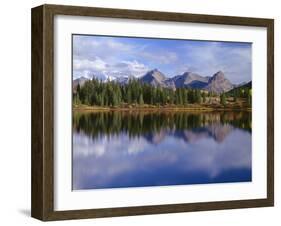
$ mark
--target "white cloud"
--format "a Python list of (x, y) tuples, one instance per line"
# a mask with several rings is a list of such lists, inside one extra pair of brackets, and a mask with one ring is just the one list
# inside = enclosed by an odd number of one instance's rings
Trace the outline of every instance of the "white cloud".
[[(109, 67), (116, 70), (116, 71), (122, 75), (126, 75), (128, 76), (133, 75), (137, 77), (144, 75), (149, 69), (148, 67), (143, 64), (138, 62), (139, 61), (133, 60), (135, 61), (123, 61), (120, 63), (114, 64), (116, 65), (112, 65)], [(107, 72), (110, 73), (110, 71)]]
[(188, 59), (193, 58), (192, 62), (187, 62), (189, 68), (196, 72), (205, 76), (211, 76), (215, 73), (220, 70), (224, 72), (227, 78), (231, 80), (231, 82), (236, 83), (244, 82), (251, 80), (251, 48), (248, 48), (236, 46), (236, 47), (224, 45), (218, 42), (214, 42), (212, 43), (208, 43), (208, 45), (203, 45), (197, 46), (187, 45), (184, 47)]
[(102, 59), (98, 58), (94, 59), (96, 60), (78, 59), (74, 59), (73, 64), (74, 78), (80, 77), (82, 76), (90, 78), (94, 75), (98, 77), (105, 76), (103, 77), (110, 76), (116, 77), (127, 76), (132, 76), (139, 77), (145, 74), (149, 69), (149, 68), (135, 60), (133, 61), (122, 61), (119, 63), (113, 64), (109, 64), (105, 63)]
[(141, 52), (137, 53), (137, 54), (146, 59), (157, 63), (158, 64), (170, 64), (176, 62), (178, 60), (178, 56), (177, 53), (173, 52), (169, 52), (161, 50), (162, 51), (157, 51), (156, 53), (147, 51), (146, 52), (145, 49)]
[(99, 58), (94, 59), (96, 60), (81, 59), (83, 60), (75, 59), (73, 61), (73, 69), (76, 70), (105, 70), (106, 68), (106, 63), (102, 60)]
[(122, 51), (129, 51), (133, 49), (134, 47), (130, 45), (125, 44), (120, 42), (117, 42), (113, 40), (109, 40), (106, 42), (100, 44), (102, 44), (106, 47), (108, 47), (115, 50)]
[(133, 45), (127, 44), (114, 40), (114, 38), (106, 37), (99, 38), (99, 37), (92, 38), (91, 36), (74, 36), (73, 41), (73, 71), (74, 79), (78, 77), (83, 76), (90, 78), (94, 75), (101, 78), (102, 77), (112, 76), (116, 77), (125, 76), (131, 76), (131, 75), (139, 77), (146, 73), (150, 69), (145, 65), (135, 60), (124, 60), (124, 56), (132, 56), (136, 55), (143, 46)]
[(118, 53), (123, 53), (132, 51), (132, 50), (137, 47), (131, 45), (122, 43), (114, 40), (114, 38), (108, 37), (104, 37), (94, 36), (95, 38), (91, 36), (74, 36), (73, 39), (73, 54), (75, 59), (84, 59), (93, 60), (97, 57), (99, 57), (105, 60), (111, 60), (115, 58)]

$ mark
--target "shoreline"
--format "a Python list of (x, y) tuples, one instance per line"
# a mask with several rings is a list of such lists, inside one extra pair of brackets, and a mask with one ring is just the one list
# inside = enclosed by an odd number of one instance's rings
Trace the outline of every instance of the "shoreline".
[(224, 107), (220, 106), (216, 107), (204, 106), (159, 106), (161, 107), (153, 106), (144, 106), (116, 107), (109, 107), (91, 106), (84, 105), (80, 106), (74, 106), (72, 107), (73, 111), (89, 111), (87, 112), (96, 111), (94, 112), (102, 111), (106, 112), (115, 111), (178, 111), (193, 112), (197, 112), (228, 111), (247, 111), (251, 112), (253, 108), (245, 107)]

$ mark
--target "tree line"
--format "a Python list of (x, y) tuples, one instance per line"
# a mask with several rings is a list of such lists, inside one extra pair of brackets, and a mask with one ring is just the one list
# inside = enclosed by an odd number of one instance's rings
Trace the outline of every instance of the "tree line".
[(219, 103), (222, 105), (226, 105), (229, 97), (233, 98), (234, 102), (236, 102), (238, 98), (245, 98), (250, 105), (252, 101), (252, 91), (251, 87), (245, 87), (237, 88), (219, 95), (212, 92), (203, 91), (198, 89), (178, 88), (174, 90), (169, 88), (157, 87), (144, 83), (142, 83), (135, 79), (130, 80), (127, 84), (121, 84), (113, 81), (103, 82), (97, 79), (93, 79), (85, 82), (83, 86), (77, 85), (75, 92), (73, 92), (73, 98), (74, 104), (82, 104), (94, 106), (108, 106), (113, 107), (125, 104), (152, 105), (160, 106), (167, 105), (176, 105), (197, 104), (206, 103), (212, 97), (218, 97)]
[(93, 80), (86, 81), (83, 86), (77, 85), (76, 92), (73, 93), (73, 99), (75, 104), (83, 104), (95, 106), (118, 106), (122, 104), (137, 104), (141, 105), (145, 104), (154, 105), (164, 105), (168, 104), (183, 105), (191, 103), (202, 103), (206, 102), (206, 98), (211, 96), (215, 96), (216, 94), (209, 92), (196, 89), (178, 88), (174, 90), (169, 88), (157, 87), (134, 80), (130, 80), (127, 84), (123, 85), (113, 81), (107, 82), (103, 82), (96, 79), (91, 79)]

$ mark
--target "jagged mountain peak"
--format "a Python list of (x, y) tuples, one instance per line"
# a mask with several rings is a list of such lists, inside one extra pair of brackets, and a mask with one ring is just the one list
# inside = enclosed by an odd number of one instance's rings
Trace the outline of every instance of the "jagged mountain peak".
[(158, 72), (160, 71), (156, 68), (155, 68), (150, 71), (152, 72)]
[[(154, 68), (143, 75), (143, 76), (138, 78), (134, 76), (119, 76), (115, 78), (109, 78), (109, 76), (104, 75), (104, 77), (108, 79), (101, 80), (105, 82), (112, 81), (117, 82), (121, 84), (127, 84), (131, 79), (135, 79), (139, 81), (153, 86), (157, 86), (169, 88), (173, 89), (180, 88), (186, 88), (207, 90), (208, 91), (218, 93), (227, 92), (235, 87), (226, 77), (223, 71), (219, 71), (215, 73), (212, 77), (205, 77), (193, 72), (188, 71), (183, 73), (183, 74), (172, 77), (166, 77), (165, 74), (156, 68)], [(77, 86), (78, 83), (83, 85), (84, 82), (89, 79), (82, 76), (82, 77), (73, 81), (73, 85)]]
[(87, 80), (89, 79), (84, 76), (82, 76), (76, 79), (83, 80)]
[(89, 79), (83, 76), (82, 76), (78, 78), (77, 77), (74, 81), (73, 79), (73, 85), (76, 86), (79, 84), (80, 86), (84, 84), (88, 79), (89, 81)]
[(181, 75), (175, 76), (173, 79), (176, 87), (179, 88), (184, 88), (182, 87), (189, 88), (201, 88), (207, 85), (209, 79), (207, 78), (209, 77), (204, 77), (192, 72), (185, 72)]
[(166, 76), (161, 72), (157, 69), (152, 69), (154, 70), (149, 71), (143, 76), (140, 78), (140, 81), (146, 83), (156, 86), (164, 86), (164, 80), (166, 80)]
[(212, 79), (225, 79), (225, 76), (223, 72), (221, 71), (219, 71), (215, 73), (212, 77)]
[(197, 76), (199, 75), (195, 73), (190, 71), (187, 71), (183, 73), (182, 76), (185, 76), (188, 77), (186, 76), (191, 77)]
[(222, 93), (230, 90), (235, 86), (227, 79), (222, 71), (218, 71), (210, 78), (208, 84), (204, 89), (208, 90), (209, 91), (217, 93)]
[(149, 75), (154, 77), (158, 77), (160, 79), (166, 79), (166, 76), (160, 71), (156, 68), (152, 70), (147, 72), (143, 77)]

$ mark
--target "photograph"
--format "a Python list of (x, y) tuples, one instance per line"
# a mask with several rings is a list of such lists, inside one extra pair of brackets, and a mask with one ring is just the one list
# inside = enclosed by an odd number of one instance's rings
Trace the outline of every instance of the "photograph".
[(45, 4), (32, 8), (31, 23), (31, 105), (32, 120), (31, 173), (31, 217), (45, 221), (176, 213), (264, 207), (274, 207), (274, 78), (274, 18), (241, 16), (224, 13), (220, 15), (183, 12), (118, 8)]
[(252, 43), (244, 42), (231, 42), (211, 40), (196, 40), (138, 37), (109, 36), (86, 34), (72, 34), (72, 190), (142, 187), (151, 186), (171, 186), (219, 183), (239, 183), (252, 181)]

